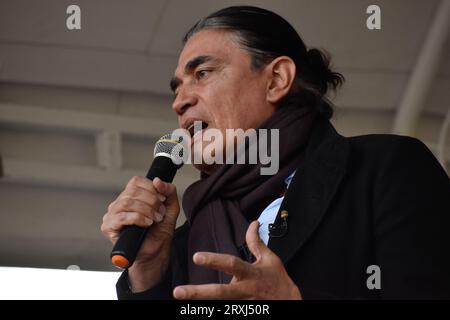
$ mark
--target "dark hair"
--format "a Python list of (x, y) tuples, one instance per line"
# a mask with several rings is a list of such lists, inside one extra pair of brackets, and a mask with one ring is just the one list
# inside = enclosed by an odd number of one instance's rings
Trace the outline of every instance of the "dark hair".
[(288, 56), (293, 60), (297, 69), (296, 80), (293, 90), (282, 102), (295, 101), (303, 106), (316, 108), (317, 112), (328, 119), (332, 117), (333, 111), (331, 104), (325, 96), (329, 89), (335, 90), (344, 82), (344, 77), (339, 73), (330, 70), (330, 61), (328, 55), (315, 48), (307, 50), (306, 46), (296, 31), (285, 19), (271, 11), (251, 6), (232, 6), (215, 12), (200, 20), (186, 33), (183, 39), (183, 45), (196, 33), (205, 29), (220, 29), (232, 31), (236, 36), (237, 43), (250, 53), (252, 61), (252, 67), (257, 71), (279, 56)]

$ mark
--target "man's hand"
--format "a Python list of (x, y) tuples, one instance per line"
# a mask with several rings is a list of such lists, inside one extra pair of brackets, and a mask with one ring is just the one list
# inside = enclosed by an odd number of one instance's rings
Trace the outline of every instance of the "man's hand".
[(264, 299), (280, 299), (284, 300), (295, 299), (303, 299), (298, 288), (288, 275), (281, 261), (261, 240), (258, 233), (259, 225), (258, 221), (253, 221), (248, 228), (246, 235), (247, 246), (256, 258), (255, 262), (251, 264), (231, 255), (206, 252), (197, 252), (193, 257), (193, 261), (198, 265), (222, 271), (234, 276), (229, 284), (217, 284), (191, 285), (179, 286), (175, 288), (173, 294), (176, 299), (225, 299), (229, 300), (242, 299), (253, 299), (257, 300)]
[(140, 227), (150, 227), (149, 232), (144, 240), (134, 263), (128, 270), (129, 279), (133, 292), (138, 292), (146, 290), (158, 283), (166, 271), (169, 263), (170, 247), (180, 209), (175, 186), (156, 178), (152, 181), (144, 177), (137, 176), (132, 178), (118, 198), (109, 205), (107, 213), (104, 215), (101, 229), (105, 236), (114, 244), (118, 239), (123, 228), (129, 225), (136, 225)]

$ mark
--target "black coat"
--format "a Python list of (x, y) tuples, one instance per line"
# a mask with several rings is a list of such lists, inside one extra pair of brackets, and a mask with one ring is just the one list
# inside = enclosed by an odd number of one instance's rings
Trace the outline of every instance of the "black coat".
[[(285, 236), (280, 238), (270, 238), (268, 245), (282, 260), (289, 275), (299, 288), (305, 299), (335, 299), (450, 298), (450, 186), (449, 177), (426, 146), (417, 139), (392, 135), (370, 135), (346, 138), (338, 134), (328, 121), (320, 120), (315, 126), (307, 147), (304, 162), (294, 176), (280, 209), (288, 211), (288, 230)], [(188, 283), (187, 268), (187, 241), (190, 227), (187, 223), (175, 231), (170, 267), (164, 280), (154, 288), (142, 293), (132, 294), (127, 285), (127, 272), (122, 275), (117, 284), (118, 299), (170, 299), (172, 290), (177, 285)], [(366, 269), (373, 264), (380, 267), (381, 289), (368, 289), (367, 280), (374, 272)], [(276, 223), (281, 220), (278, 212)]]

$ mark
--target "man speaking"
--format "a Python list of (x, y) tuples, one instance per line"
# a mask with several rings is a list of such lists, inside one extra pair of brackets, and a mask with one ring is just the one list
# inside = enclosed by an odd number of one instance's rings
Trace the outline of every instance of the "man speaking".
[[(117, 284), (119, 299), (393, 299), (450, 298), (450, 184), (448, 176), (429, 150), (417, 139), (391, 135), (372, 135), (346, 138), (338, 134), (329, 121), (334, 111), (325, 96), (330, 89), (337, 89), (344, 78), (330, 69), (328, 58), (317, 49), (308, 49), (290, 23), (274, 13), (257, 7), (226, 7), (202, 19), (187, 32), (171, 85), (175, 95), (173, 105), (180, 127), (189, 131), (194, 143), (210, 130), (218, 130), (225, 137), (228, 129), (257, 129), (278, 130), (278, 172), (272, 175), (261, 175), (261, 163), (212, 163), (204, 160), (194, 164), (201, 173), (201, 179), (190, 186), (182, 197), (187, 222), (175, 231), (175, 224), (180, 211), (175, 186), (157, 178), (152, 181), (144, 177), (133, 177), (117, 199), (109, 205), (102, 224), (102, 232), (115, 244), (124, 227), (132, 225), (150, 228), (133, 265), (123, 273)], [(223, 152), (229, 152), (231, 139), (223, 139)], [(201, 146), (201, 153), (217, 143), (212, 141)], [(193, 130), (194, 122), (201, 123), (201, 130)], [(371, 282), (372, 271), (378, 280)]]

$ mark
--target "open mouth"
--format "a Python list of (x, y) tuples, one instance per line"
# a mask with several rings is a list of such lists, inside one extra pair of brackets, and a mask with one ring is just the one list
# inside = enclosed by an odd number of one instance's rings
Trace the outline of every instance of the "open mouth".
[[(191, 137), (192, 138), (197, 132), (205, 130), (209, 125), (208, 123), (200, 120), (199, 120), (194, 121), (187, 129)], [(201, 124), (201, 126), (198, 125), (199, 121)]]

